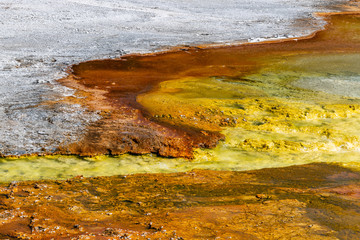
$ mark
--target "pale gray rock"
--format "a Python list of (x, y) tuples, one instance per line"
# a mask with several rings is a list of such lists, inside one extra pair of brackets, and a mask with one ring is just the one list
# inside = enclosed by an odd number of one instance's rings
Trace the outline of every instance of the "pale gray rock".
[(65, 76), (65, 69), (72, 64), (91, 59), (119, 57), (125, 53), (158, 51), (176, 45), (193, 45), (205, 43), (231, 43), (240, 41), (258, 41), (273, 38), (281, 38), (305, 35), (324, 26), (324, 22), (314, 16), (313, 12), (334, 10), (334, 6), (345, 1), (311, 0), (197, 0), (158, 1), (130, 0), (0, 0), (0, 153), (7, 155), (12, 154), (19, 155), (23, 154), (40, 153), (45, 150), (52, 151), (60, 143), (76, 141), (88, 124), (97, 119), (97, 114), (88, 112), (80, 106), (59, 104), (51, 107), (43, 102), (51, 100), (56, 101), (75, 92), (58, 84), (55, 80)]

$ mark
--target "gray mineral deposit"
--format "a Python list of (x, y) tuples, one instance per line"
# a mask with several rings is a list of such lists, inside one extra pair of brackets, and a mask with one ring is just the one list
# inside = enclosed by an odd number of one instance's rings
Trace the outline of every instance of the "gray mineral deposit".
[[(74, 91), (60, 85), (55, 80), (65, 76), (65, 70), (69, 65), (87, 60), (101, 58), (117, 58), (125, 53), (158, 51), (177, 45), (194, 45), (204, 43), (229, 43), (245, 41), (257, 41), (269, 39), (305, 35), (324, 26), (324, 22), (312, 13), (319, 12), (334, 11), (337, 5), (346, 1), (312, 0), (181, 0), (174, 1), (164, 0), (152, 1), (130, 0), (0, 0), (0, 154), (5, 155), (17, 155), (37, 153), (54, 150), (59, 144), (77, 140), (81, 131), (90, 123), (97, 119), (97, 114), (89, 112), (81, 106), (65, 104), (58, 102), (65, 96), (73, 95)], [(46, 103), (53, 100), (60, 103), (52, 105)]]

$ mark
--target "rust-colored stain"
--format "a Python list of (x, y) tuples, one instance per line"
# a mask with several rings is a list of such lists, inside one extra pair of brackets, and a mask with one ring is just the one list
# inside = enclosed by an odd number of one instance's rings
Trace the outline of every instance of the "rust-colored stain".
[[(196, 170), (184, 173), (158, 174), (142, 174), (123, 176), (84, 178), (80, 176), (64, 181), (31, 181), (0, 184), (0, 239), (186, 239), (360, 239), (360, 172), (336, 165), (323, 163), (243, 172)], [(86, 99), (68, 99), (86, 105), (90, 110), (99, 111), (102, 119), (90, 126), (82, 141), (60, 148), (58, 152), (88, 155), (98, 154), (143, 153), (153, 152), (165, 156), (191, 157), (193, 147), (213, 147), (222, 138), (221, 134), (204, 129), (200, 126), (196, 128), (158, 120), (145, 108), (137, 102), (137, 96), (155, 90), (161, 81), (174, 80), (185, 77), (224, 76), (237, 78), (256, 71), (271, 57), (311, 53), (360, 53), (360, 31), (352, 31), (351, 23), (360, 24), (360, 15), (348, 15), (331, 15), (326, 29), (307, 39), (293, 40), (208, 49), (190, 48), (154, 55), (129, 55), (116, 60), (92, 61), (73, 66), (73, 73), (63, 83), (78, 90)], [(214, 130), (219, 130), (221, 125), (214, 124)]]
[(166, 239), (321, 239), (358, 239), (360, 232), (359, 198), (360, 174), (338, 166), (325, 164), (310, 164), (308, 165), (243, 172), (233, 172), (198, 170), (186, 173), (166, 174), (149, 174), (107, 177), (86, 178), (78, 177), (64, 181), (32, 181), (0, 185), (0, 239)]
[(137, 154), (156, 153), (162, 156), (181, 157), (192, 158), (192, 150), (199, 147), (212, 148), (223, 138), (219, 125), (212, 125), (211, 130), (200, 125), (193, 127), (178, 124), (170, 120), (163, 122), (153, 117), (137, 100), (137, 96), (155, 90), (160, 82), (188, 77), (207, 77), (216, 76), (229, 77), (241, 79), (245, 74), (254, 73), (271, 57), (283, 57), (311, 53), (352, 53), (360, 51), (360, 31), (353, 31), (349, 26), (360, 25), (360, 17), (356, 14), (344, 14), (327, 16), (329, 23), (325, 31), (320, 31), (309, 37), (302, 39), (294, 39), (265, 43), (247, 44), (229, 47), (207, 48), (190, 47), (177, 49), (169, 52), (146, 55), (128, 55), (116, 60), (98, 60), (81, 63), (73, 66), (69, 77), (60, 81), (65, 85), (79, 90), (86, 96), (85, 100), (74, 99), (71, 101), (79, 101), (90, 109), (101, 111), (101, 119), (89, 127), (82, 140), (69, 146), (61, 146), (57, 153), (87, 155), (133, 153)]
[[(16, 182), (0, 185), (0, 239), (226, 239), (360, 239), (360, 172), (333, 164), (320, 163), (280, 168), (273, 168), (242, 172), (199, 170), (183, 173), (159, 174), (141, 174), (122, 176), (84, 178), (80, 176), (64, 181), (51, 180)], [(194, 148), (203, 147), (213, 148), (224, 136), (219, 132), (222, 126), (232, 125), (226, 119), (205, 120), (209, 123), (191, 124), (168, 118), (157, 118), (149, 103), (144, 107), (139, 100), (140, 96), (157, 90), (162, 82), (190, 77), (199, 78), (217, 76), (245, 82), (243, 76), (257, 72), (272, 59), (304, 54), (329, 54), (360, 53), (360, 14), (325, 14), (328, 24), (325, 29), (305, 38), (274, 41), (265, 43), (254, 43), (228, 47), (212, 47), (206, 46), (178, 48), (168, 52), (143, 55), (128, 55), (116, 60), (101, 60), (85, 62), (72, 66), (69, 77), (61, 80), (63, 84), (78, 90), (79, 98), (69, 97), (68, 101), (82, 104), (92, 111), (98, 111), (102, 118), (89, 126), (80, 142), (60, 147), (56, 153), (85, 155), (133, 153), (137, 154), (154, 153), (164, 156), (192, 158)], [(257, 150), (266, 147), (266, 141), (256, 139), (243, 141), (243, 148)], [(285, 150), (280, 146), (287, 145), (282, 141), (276, 140), (280, 151)], [(299, 152), (299, 147), (293, 146), (287, 153)], [(327, 137), (333, 133), (324, 132)], [(255, 91), (248, 94), (259, 94)]]

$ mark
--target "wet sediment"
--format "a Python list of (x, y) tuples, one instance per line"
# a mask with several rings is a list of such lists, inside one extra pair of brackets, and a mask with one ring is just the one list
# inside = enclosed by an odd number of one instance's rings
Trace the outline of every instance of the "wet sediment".
[[(67, 98), (68, 102), (85, 104), (90, 110), (97, 111), (103, 118), (91, 126), (80, 143), (62, 147), (59, 152), (85, 155), (153, 152), (166, 156), (192, 156), (192, 147), (214, 146), (223, 133), (227, 137), (223, 146), (248, 155), (259, 153), (278, 161), (285, 156), (295, 156), (291, 164), (298, 164), (301, 155), (312, 159), (320, 153), (337, 155), (342, 158), (354, 159), (354, 163), (330, 164), (322, 163), (242, 172), (198, 170), (184, 173), (158, 174), (141, 174), (122, 176), (85, 178), (81, 176), (64, 181), (54, 180), (15, 182), (0, 185), (0, 238), (9, 239), (130, 239), (216, 239), (359, 239), (360, 178), (358, 158), (359, 140), (357, 131), (360, 103), (356, 97), (346, 97), (330, 89), (314, 90), (308, 79), (322, 79), (338, 84), (338, 80), (355, 81), (359, 74), (356, 60), (360, 51), (359, 15), (332, 15), (326, 30), (315, 34), (312, 38), (274, 43), (245, 45), (231, 48), (206, 49), (186, 48), (179, 51), (149, 56), (126, 56), (119, 60), (95, 61), (73, 66), (73, 75), (61, 82), (78, 90), (79, 98)], [(214, 155), (217, 151), (197, 149), (194, 156)], [(231, 156), (240, 163), (244, 158)]]
[(359, 224), (360, 218), (360, 173), (337, 165), (322, 164), (307, 165), (242, 172), (196, 170), (185, 173), (117, 176), (109, 177), (84, 178), (80, 176), (64, 181), (30, 181), (0, 185), (0, 238), (13, 239), (89, 239), (230, 239), (358, 239), (360, 232)]
[[(279, 114), (278, 119), (298, 121), (290, 112), (282, 111), (283, 105), (297, 105), (308, 104), (308, 108), (316, 109), (319, 105), (326, 116), (337, 116), (351, 105), (356, 109), (360, 102), (355, 99), (347, 99), (331, 94), (302, 90), (295, 84), (296, 78), (272, 81), (271, 76), (267, 77), (264, 71), (279, 63), (292, 61), (298, 57), (331, 56), (338, 54), (358, 54), (360, 50), (360, 36), (356, 29), (359, 24), (359, 14), (344, 14), (327, 16), (329, 23), (326, 30), (320, 31), (306, 39), (295, 39), (270, 43), (248, 44), (230, 47), (208, 48), (186, 47), (173, 51), (149, 55), (128, 55), (116, 60), (100, 60), (81, 63), (72, 67), (71, 76), (60, 81), (67, 86), (77, 89), (87, 99), (67, 99), (83, 104), (93, 111), (98, 111), (103, 118), (90, 126), (81, 141), (60, 147), (58, 153), (86, 155), (134, 153), (138, 154), (155, 153), (163, 156), (192, 158), (194, 148), (214, 147), (224, 136), (220, 132), (224, 127), (233, 126), (244, 127), (240, 119), (245, 119), (254, 102), (259, 102), (256, 111), (262, 114)], [(213, 89), (222, 88), (224, 83), (233, 84), (233, 89), (221, 94)], [(219, 110), (219, 105), (233, 105), (233, 113)], [(201, 89), (201, 83), (215, 82), (211, 88)], [(331, 109), (334, 104), (341, 105), (339, 114), (332, 109), (326, 110), (329, 105)], [(263, 118), (253, 119), (252, 126), (261, 125)], [(253, 79), (256, 74), (265, 74), (263, 80)], [(264, 105), (272, 102), (271, 110), (265, 110)], [(198, 90), (189, 84), (198, 82)], [(282, 66), (276, 71), (288, 70)]]

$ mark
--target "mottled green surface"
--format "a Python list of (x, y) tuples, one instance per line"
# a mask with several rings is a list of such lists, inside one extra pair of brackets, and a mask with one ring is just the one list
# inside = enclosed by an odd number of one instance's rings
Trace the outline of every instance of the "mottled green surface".
[[(0, 181), (8, 181), (32, 179), (63, 179), (78, 175), (91, 176), (106, 176), (122, 174), (145, 173), (184, 172), (195, 168), (218, 170), (233, 170), (237, 171), (298, 165), (314, 162), (335, 162), (358, 168), (360, 161), (360, 56), (356, 47), (360, 39), (358, 15), (338, 17), (333, 21), (329, 32), (323, 31), (318, 34), (317, 39), (331, 46), (328, 42), (336, 41), (337, 50), (321, 49), (322, 45), (316, 45), (316, 39), (302, 42), (305, 49), (297, 49), (295, 45), (285, 45), (294, 47), (294, 52), (276, 50), (274, 54), (268, 53), (251, 56), (248, 64), (254, 64), (256, 69), (248, 73), (243, 73), (241, 63), (230, 65), (207, 65), (200, 72), (207, 72), (207, 69), (227, 69), (224, 76), (195, 77), (191, 75), (178, 79), (162, 82), (159, 87), (150, 92), (138, 96), (137, 100), (144, 106), (153, 117), (159, 121), (182, 126), (221, 131), (227, 138), (214, 149), (196, 149), (193, 160), (162, 158), (152, 155), (136, 156), (132, 155), (112, 156), (102, 156), (95, 158), (84, 158), (73, 156), (27, 157), (16, 159), (0, 159)], [(308, 43), (315, 44), (312, 48), (306, 49)], [(341, 35), (345, 33), (344, 44)], [(242, 58), (241, 54), (237, 53), (237, 57)]]
[[(359, 147), (360, 125), (360, 117), (357, 106), (358, 99), (345, 99), (338, 95), (332, 95), (327, 93), (345, 94), (355, 98), (360, 91), (360, 71), (358, 65), (360, 58), (358, 54), (319, 56), (308, 55), (304, 56), (294, 56), (286, 60), (279, 60), (273, 65), (263, 68), (259, 73), (246, 76), (242, 80), (216, 77), (198, 79), (194, 78), (164, 82), (159, 90), (141, 97), (150, 104), (165, 99), (170, 107), (176, 102), (179, 109), (177, 114), (180, 124), (197, 124), (197, 116), (199, 123), (213, 121), (215, 126), (220, 121), (228, 118), (232, 121), (230, 126), (222, 126), (222, 132), (227, 138), (214, 149), (196, 149), (194, 160), (161, 158), (153, 155), (136, 156), (128, 155), (113, 157), (82, 158), (74, 156), (33, 157), (16, 159), (0, 159), (0, 181), (9, 181), (31, 179), (65, 179), (76, 175), (93, 176), (107, 176), (119, 174), (177, 172), (187, 171), (196, 168), (218, 170), (246, 170), (295, 165), (317, 162), (331, 162), (354, 163), (357, 167), (360, 157)], [(317, 90), (321, 89), (324, 93), (302, 90), (298, 87)], [(196, 115), (196, 109), (205, 109), (205, 112)], [(354, 102), (357, 107), (352, 108)], [(341, 104), (334, 105), (337, 101)], [(158, 118), (162, 118), (160, 112)]]

